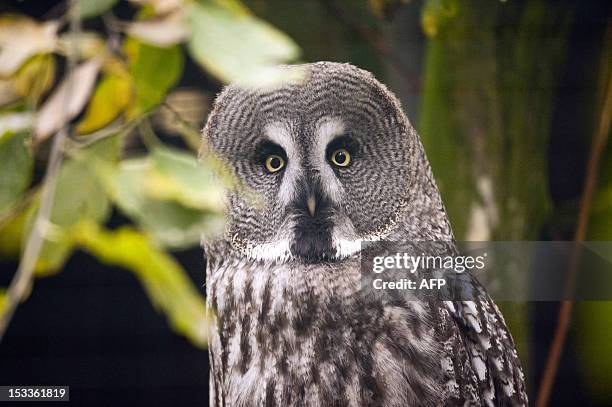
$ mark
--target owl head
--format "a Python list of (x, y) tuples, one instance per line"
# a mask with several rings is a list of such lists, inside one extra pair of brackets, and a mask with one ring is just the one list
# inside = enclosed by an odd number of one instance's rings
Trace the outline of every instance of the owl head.
[(243, 194), (234, 191), (229, 193), (227, 207), (227, 236), (234, 248), (253, 258), (278, 261), (333, 262), (359, 252), (362, 242), (391, 238), (431, 238), (450, 233), (442, 205), (418, 136), (403, 113), (397, 99), (370, 73), (347, 64), (320, 62), (285, 68), (300, 70), (304, 75), (303, 80), (263, 89), (234, 85), (227, 86), (217, 98), (204, 130), (204, 139), (207, 150), (224, 160), (239, 179), (263, 199), (257, 203)]

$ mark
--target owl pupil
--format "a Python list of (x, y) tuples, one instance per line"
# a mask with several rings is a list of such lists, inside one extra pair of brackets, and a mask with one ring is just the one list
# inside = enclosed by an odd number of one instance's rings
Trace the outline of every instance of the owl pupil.
[(270, 164), (273, 169), (277, 169), (280, 168), (281, 164), (281, 162), (279, 158), (275, 157), (271, 159)]

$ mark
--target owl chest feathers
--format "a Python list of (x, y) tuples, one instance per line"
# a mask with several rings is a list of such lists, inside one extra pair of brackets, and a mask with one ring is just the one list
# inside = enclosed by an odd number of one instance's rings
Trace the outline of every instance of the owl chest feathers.
[(268, 264), (237, 258), (226, 258), (223, 263), (209, 265), (207, 280), (207, 296), (216, 317), (210, 340), (212, 376), (211, 385), (215, 405), (277, 405), (281, 406), (324, 405), (360, 406), (367, 405), (438, 405), (441, 400), (440, 344), (435, 339), (435, 323), (427, 304), (419, 302), (388, 304), (358, 294), (360, 286), (359, 265), (357, 261), (314, 265)]

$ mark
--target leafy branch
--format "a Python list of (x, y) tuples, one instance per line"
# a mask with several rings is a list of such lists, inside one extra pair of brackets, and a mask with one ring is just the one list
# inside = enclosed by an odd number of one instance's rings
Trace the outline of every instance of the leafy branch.
[[(198, 346), (205, 346), (205, 302), (169, 251), (198, 245), (202, 234), (218, 233), (223, 227), (222, 206), (223, 188), (232, 184), (213, 157), (200, 161), (196, 157), (205, 110), (195, 119), (184, 116), (179, 105), (174, 107), (169, 96), (183, 92), (173, 88), (181, 77), (186, 54), (220, 82), (268, 83), (277, 76), (273, 66), (296, 59), (300, 50), (290, 38), (250, 13), (238, 0), (213, 0), (161, 2), (153, 0), (134, 0), (127, 2), (137, 9), (133, 20), (121, 20), (112, 13), (119, 0), (73, 0), (60, 17), (40, 22), (15, 13), (0, 16), (0, 256), (20, 258), (19, 266), (7, 291), (0, 288), (0, 340), (4, 336), (18, 304), (26, 298), (35, 277), (58, 273), (75, 249), (82, 249), (105, 263), (129, 270), (137, 276), (154, 305), (167, 316), (170, 326)], [(154, 117), (159, 110), (170, 112), (174, 123), (189, 149), (168, 148), (158, 134)], [(133, 225), (110, 231), (104, 227), (113, 207), (131, 219)], [(34, 156), (44, 158), (47, 145), (51, 146), (42, 183), (33, 183)], [(100, 18), (105, 32), (81, 31), (81, 21)], [(64, 78), (57, 81), (55, 75), (58, 58), (67, 60)], [(139, 133), (146, 149), (133, 146), (132, 137)]]
[[(17, 272), (12, 281), (7, 292), (0, 320), (0, 342), (4, 336), (18, 303), (22, 301), (31, 285), (35, 266), (44, 242), (44, 237), (50, 224), (51, 211), (56, 190), (58, 176), (63, 157), (63, 152), (68, 132), (67, 110), (68, 102), (75, 84), (73, 80), (76, 61), (76, 44), (73, 42), (73, 52), (68, 53), (68, 61), (65, 99), (62, 104), (63, 108), (61, 112), (64, 123), (54, 138), (45, 176), (42, 186), (40, 206), (34, 218), (32, 229), (26, 243)], [(80, 16), (76, 12), (70, 20), (71, 31), (77, 36), (81, 29)], [(78, 1), (76, 5), (78, 9)]]

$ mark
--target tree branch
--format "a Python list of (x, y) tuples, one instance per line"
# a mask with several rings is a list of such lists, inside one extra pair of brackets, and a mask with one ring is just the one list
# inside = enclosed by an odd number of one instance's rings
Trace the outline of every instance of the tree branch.
[(161, 106), (168, 110), (177, 120), (182, 130), (180, 134), (187, 145), (193, 150), (197, 152), (200, 148), (201, 134), (193, 125), (183, 118), (181, 114), (174, 109), (167, 101), (162, 101)]
[[(609, 138), (611, 120), (612, 116), (612, 77), (607, 73), (604, 97), (603, 105), (595, 131), (587, 165), (585, 184), (581, 200), (574, 241), (581, 242), (585, 239), (588, 226), (591, 205), (598, 177), (601, 159)], [(536, 407), (544, 407), (548, 405), (570, 324), (573, 309), (574, 301), (570, 300), (563, 300), (560, 305), (557, 324), (541, 381), (536, 402)], [(567, 277), (565, 283), (565, 298), (570, 298), (575, 286), (581, 254), (581, 247), (579, 243), (575, 243), (571, 254)], [(608, 38), (612, 37), (612, 26), (608, 26)], [(606, 63), (602, 65), (606, 69)], [(604, 47), (604, 51), (609, 47)]]
[[(69, 132), (69, 120), (65, 119), (62, 128), (55, 134), (46, 171), (42, 185), (41, 199), (39, 208), (34, 218), (32, 229), (28, 238), (16, 273), (12, 280), (7, 292), (6, 302), (0, 320), (0, 341), (3, 339), (9, 324), (19, 303), (23, 300), (33, 280), (34, 270), (44, 242), (45, 236), (49, 228), (50, 220), (58, 177), (64, 154), (64, 148)], [(66, 74), (67, 85), (66, 98), (69, 98), (75, 85), (71, 79), (77, 62), (78, 50), (77, 38), (80, 33), (81, 25), (79, 13), (71, 13), (70, 30), (73, 36), (71, 51), (68, 55)], [(64, 117), (68, 116), (67, 107), (69, 103), (66, 99), (62, 113)], [(79, 8), (79, 0), (72, 0), (74, 7)]]

